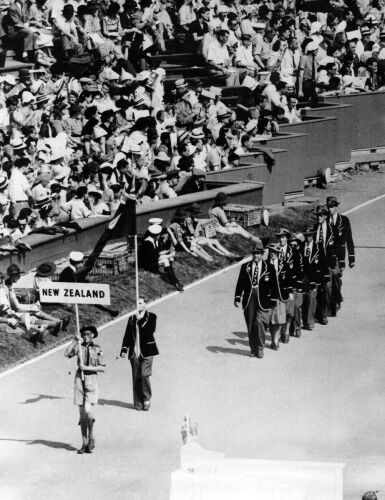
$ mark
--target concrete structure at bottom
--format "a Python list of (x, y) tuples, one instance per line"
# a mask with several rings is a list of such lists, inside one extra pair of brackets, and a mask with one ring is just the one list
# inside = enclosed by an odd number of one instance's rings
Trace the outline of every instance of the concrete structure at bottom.
[(171, 474), (171, 483), (169, 500), (231, 500), (238, 498), (245, 500), (265, 499), (270, 500), (282, 499), (287, 500), (343, 500), (343, 473), (345, 463), (272, 460), (228, 459), (222, 454), (203, 449), (198, 442), (194, 441), (182, 446), (181, 459), (181, 468)]

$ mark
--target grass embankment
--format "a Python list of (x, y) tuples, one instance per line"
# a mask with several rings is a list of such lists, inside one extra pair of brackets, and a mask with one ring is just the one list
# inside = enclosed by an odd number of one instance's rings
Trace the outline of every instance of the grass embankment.
[[(75, 318), (72, 311), (57, 306), (56, 310), (50, 309), (49, 313), (59, 317), (70, 317), (71, 319), (66, 332), (60, 332), (59, 337), (48, 336), (44, 345), (40, 344), (36, 347), (26, 340), (11, 334), (0, 333), (0, 371), (31, 358), (60, 344), (72, 337), (75, 327)], [(107, 283), (111, 284), (111, 308), (119, 310), (121, 314), (135, 309), (135, 280), (134, 265), (130, 265), (127, 272), (118, 276), (102, 277), (91, 277), (92, 282)], [(250, 232), (254, 233), (261, 237), (269, 237), (274, 240), (274, 234), (278, 228), (285, 227), (296, 233), (315, 221), (310, 207), (299, 208), (286, 208), (284, 213), (271, 216), (269, 227), (255, 227), (249, 228)], [(215, 261), (211, 263), (207, 263), (201, 259), (197, 259), (189, 255), (178, 254), (174, 268), (179, 280), (186, 285), (229, 265), (229, 260), (214, 253)], [(149, 301), (170, 293), (174, 290), (172, 286), (163, 281), (161, 277), (141, 270), (139, 277), (140, 294)], [(100, 326), (112, 319), (110, 314), (93, 306), (80, 306), (80, 318), (81, 324), (92, 324)], [(227, 249), (237, 254), (247, 256), (250, 251), (250, 243), (239, 236), (234, 236), (223, 238), (219, 238)]]

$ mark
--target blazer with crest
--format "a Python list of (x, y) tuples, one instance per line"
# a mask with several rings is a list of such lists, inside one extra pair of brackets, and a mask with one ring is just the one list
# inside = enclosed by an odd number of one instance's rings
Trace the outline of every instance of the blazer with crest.
[(303, 256), (304, 276), (307, 282), (308, 286), (313, 287), (313, 288), (321, 284), (322, 271), (320, 259), (320, 253), (318, 244), (314, 239), (309, 257), (306, 254), (306, 243), (303, 249)]
[[(258, 299), (258, 309), (264, 310), (266, 311), (270, 309), (274, 306), (273, 300), (275, 298), (276, 293), (273, 274), (275, 271), (270, 264), (263, 260), (262, 261), (262, 266), (260, 275), (258, 281), (257, 293)], [(243, 311), (248, 306), (252, 291), (252, 261), (250, 260), (249, 262), (242, 264), (235, 291), (234, 301), (241, 300)]]
[[(326, 226), (326, 238), (322, 245), (318, 243), (321, 266), (325, 268), (325, 273), (327, 270), (326, 268), (334, 269), (336, 266), (336, 250), (335, 243), (334, 232), (330, 224), (327, 221)], [(318, 224), (313, 228), (316, 232), (315, 237), (315, 241), (316, 241), (318, 229)]]
[(121, 353), (127, 353), (128, 359), (131, 359), (134, 353), (137, 331), (137, 327), (138, 327), (140, 338), (140, 350), (143, 358), (148, 358), (159, 354), (159, 352), (155, 340), (154, 335), (156, 327), (156, 321), (157, 317), (154, 313), (146, 311), (142, 319), (137, 320), (136, 315), (133, 315), (129, 317), (121, 349)]
[(287, 301), (289, 298), (289, 294), (293, 292), (294, 288), (293, 286), (294, 284), (292, 270), (287, 262), (278, 262), (278, 270), (276, 270), (274, 265), (275, 264), (271, 263), (273, 282), (274, 286), (272, 288), (272, 299), (276, 298), (282, 301)]
[(346, 265), (346, 252), (348, 255), (348, 261), (350, 265), (355, 264), (355, 250), (349, 218), (339, 213), (338, 212), (335, 225), (331, 216), (329, 219), (329, 223), (333, 230), (336, 249), (336, 254), (338, 258), (340, 267), (344, 269)]

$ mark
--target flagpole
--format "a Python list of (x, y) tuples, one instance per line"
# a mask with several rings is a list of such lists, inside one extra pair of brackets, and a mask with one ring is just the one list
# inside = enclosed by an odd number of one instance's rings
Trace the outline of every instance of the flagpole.
[(138, 247), (137, 234), (135, 234), (134, 237), (135, 258), (135, 277), (136, 297), (136, 313), (138, 313), (139, 292), (139, 280), (138, 261)]

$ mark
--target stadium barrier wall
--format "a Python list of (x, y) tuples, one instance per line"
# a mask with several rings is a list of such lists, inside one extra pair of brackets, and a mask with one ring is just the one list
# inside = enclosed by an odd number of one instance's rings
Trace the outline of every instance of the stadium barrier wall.
[[(21, 240), (31, 246), (32, 250), (20, 255), (13, 254), (0, 257), (0, 271), (5, 272), (7, 267), (12, 263), (16, 264), (23, 270), (27, 271), (31, 270), (44, 261), (57, 261), (67, 257), (72, 250), (76, 250), (84, 252), (92, 250), (110, 218), (102, 217), (93, 217), (85, 219), (75, 220), (84, 229), (78, 233), (71, 229), (67, 235), (57, 235), (31, 234)], [(225, 192), (230, 202), (263, 206), (263, 183), (249, 181), (240, 183), (232, 183), (219, 188), (211, 189), (197, 193), (181, 196), (173, 199), (161, 200), (153, 204), (137, 205), (137, 229), (139, 233), (143, 233), (148, 225), (148, 219), (155, 217), (161, 217), (166, 224), (170, 222), (177, 209), (187, 207), (195, 202), (199, 203), (201, 210), (206, 214), (211, 207), (214, 199), (218, 192)]]

